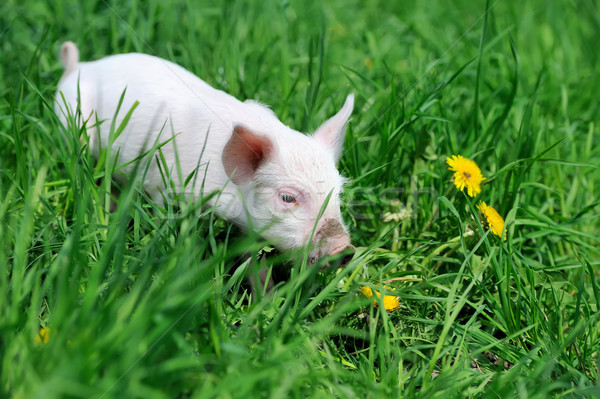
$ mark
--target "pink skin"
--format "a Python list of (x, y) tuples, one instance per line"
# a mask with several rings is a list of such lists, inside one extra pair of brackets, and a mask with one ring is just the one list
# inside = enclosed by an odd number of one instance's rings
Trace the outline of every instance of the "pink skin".
[(275, 191), (278, 193), (271, 196), (272, 206), (276, 213), (291, 214), (300, 219), (305, 219), (305, 228), (302, 241), (306, 243), (310, 240), (314, 228), (314, 234), (310, 256), (312, 262), (326, 255), (333, 256), (351, 248), (350, 239), (344, 226), (336, 220), (326, 216), (331, 213), (331, 207), (329, 207), (319, 221), (315, 230), (314, 227), (320, 208), (315, 201), (311, 201), (310, 196), (305, 194), (297, 188), (289, 186), (284, 186)]
[[(314, 247), (311, 253), (311, 258), (316, 259), (320, 258), (325, 255), (333, 256), (351, 248), (352, 248), (348, 234), (344, 226), (335, 219), (328, 218), (323, 216), (319, 221), (315, 230), (315, 234), (312, 245)], [(297, 189), (292, 187), (283, 187), (278, 190), (279, 195), (273, 198), (273, 207), (280, 212), (291, 212), (300, 207), (305, 208), (308, 214), (312, 216), (312, 223), (308, 225), (309, 229), (305, 231), (305, 242), (308, 242), (313, 232), (313, 227), (320, 208), (314, 209), (314, 203), (308, 200), (307, 196)]]

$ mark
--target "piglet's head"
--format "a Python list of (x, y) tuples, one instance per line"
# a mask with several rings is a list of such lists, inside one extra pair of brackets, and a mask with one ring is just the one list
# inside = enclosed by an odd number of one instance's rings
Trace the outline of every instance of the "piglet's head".
[[(246, 212), (236, 220), (240, 225), (248, 225), (276, 244), (282, 250), (300, 249), (310, 242), (310, 260), (315, 261), (323, 256), (336, 254), (351, 248), (350, 239), (340, 211), (340, 197), (344, 182), (336, 167), (342, 151), (347, 122), (353, 109), (353, 95), (349, 95), (341, 111), (323, 124), (313, 135), (305, 135), (281, 125), (281, 131), (258, 132), (247, 126), (236, 125), (222, 155), (223, 166), (232, 183), (240, 187)], [(322, 216), (317, 220), (320, 211), (330, 193), (330, 197)]]

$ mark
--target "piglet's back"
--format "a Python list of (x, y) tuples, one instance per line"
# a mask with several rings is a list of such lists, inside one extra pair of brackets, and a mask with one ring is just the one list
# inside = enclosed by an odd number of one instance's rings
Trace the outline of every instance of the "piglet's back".
[[(79, 63), (71, 70), (67, 69), (57, 88), (64, 93), (68, 100), (76, 100), (78, 84), (81, 96), (83, 118), (87, 118), (93, 109), (100, 119), (111, 119), (115, 114), (121, 95), (126, 91), (120, 112), (126, 113), (136, 101), (140, 103), (136, 112), (176, 111), (181, 114), (181, 109), (189, 108), (194, 110), (194, 114), (215, 109), (215, 113), (221, 109), (242, 104), (236, 98), (213, 88), (197, 77), (183, 68), (171, 62), (150, 55), (134, 53), (109, 56), (97, 61)], [(222, 115), (213, 115), (217, 120), (223, 119)], [(223, 124), (230, 125), (231, 121), (223, 120)], [(206, 100), (210, 98), (210, 106)], [(85, 103), (87, 109), (83, 109)]]
[[(59, 83), (56, 101), (56, 110), (66, 126), (68, 114), (75, 115), (79, 98), (81, 115), (77, 122), (80, 126), (85, 120), (92, 154), (97, 155), (100, 149), (108, 146), (112, 122), (117, 128), (137, 101), (136, 107), (123, 132), (113, 144), (113, 149), (118, 150), (118, 164), (125, 164), (135, 159), (153, 145), (164, 142), (174, 137), (178, 152), (172, 144), (161, 147), (161, 151), (169, 164), (180, 163), (183, 176), (170, 176), (177, 184), (201, 165), (199, 171), (202, 176), (207, 168), (211, 169), (205, 188), (209, 191), (222, 188), (228, 179), (219, 161), (224, 145), (230, 137), (234, 124), (262, 119), (255, 117), (257, 104), (246, 104), (226, 93), (213, 88), (190, 72), (171, 62), (150, 55), (135, 53), (114, 55), (96, 61), (79, 63), (67, 47), (67, 55), (63, 50), (62, 58), (65, 65), (65, 73)], [(154, 159), (150, 167), (154, 172), (147, 175), (146, 190), (154, 197), (159, 197), (164, 183)], [(122, 170), (127, 174), (134, 169), (134, 164)], [(265, 115), (271, 115), (269, 110), (264, 109)]]

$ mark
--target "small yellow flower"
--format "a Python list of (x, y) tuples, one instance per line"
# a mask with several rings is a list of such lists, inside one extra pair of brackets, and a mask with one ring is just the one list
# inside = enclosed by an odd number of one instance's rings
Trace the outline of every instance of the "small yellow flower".
[(489, 206), (483, 201), (476, 206), (482, 212), (486, 219), (487, 224), (494, 234), (500, 237), (504, 234), (504, 240), (506, 240), (506, 231), (504, 228), (504, 220), (493, 207)]
[(45, 344), (49, 342), (50, 328), (46, 327), (45, 328), (41, 328), (35, 338), (36, 343), (40, 344), (43, 343)]
[(360, 291), (365, 297), (370, 298), (373, 296), (373, 292), (371, 288), (367, 286), (364, 286), (360, 288)]
[(396, 310), (400, 308), (399, 298), (397, 296), (385, 295), (383, 299), (384, 309), (385, 307), (386, 311), (391, 311)]
[[(391, 311), (396, 310), (400, 308), (399, 298), (397, 296), (389, 295), (384, 295), (383, 300), (383, 304), (386, 311)], [(368, 298), (373, 297), (373, 290), (367, 286), (363, 286), (360, 290), (363, 295)], [(374, 299), (373, 305), (378, 307), (378, 301)], [(380, 293), (376, 290), (375, 292), (378, 299), (380, 297)], [(389, 287), (384, 287), (388, 290), (394, 291), (394, 289)]]
[(449, 170), (454, 171), (454, 183), (456, 187), (462, 191), (467, 186), (467, 192), (469, 196), (474, 197), (481, 192), (480, 185), (487, 179), (482, 176), (481, 170), (475, 162), (467, 158), (465, 158), (459, 155), (454, 155), (451, 157), (447, 157), (446, 162), (450, 167)]

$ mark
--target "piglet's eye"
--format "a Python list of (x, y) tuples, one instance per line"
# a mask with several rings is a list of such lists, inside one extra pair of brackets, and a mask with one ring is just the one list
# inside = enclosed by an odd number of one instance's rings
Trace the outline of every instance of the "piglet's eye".
[(288, 194), (283, 193), (285, 194), (280, 194), (280, 196), (283, 202), (288, 203), (292, 203), (296, 202), (296, 198), (292, 195)]

